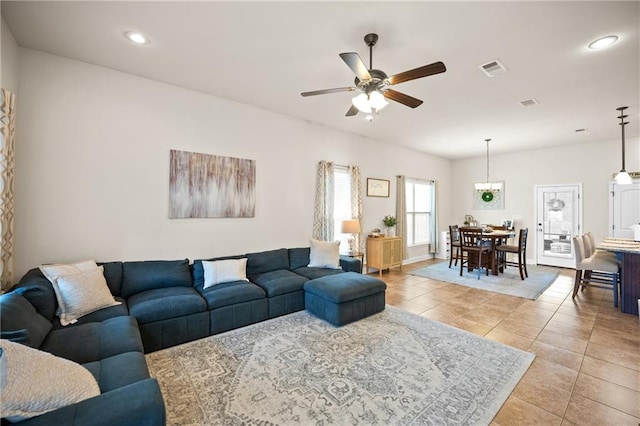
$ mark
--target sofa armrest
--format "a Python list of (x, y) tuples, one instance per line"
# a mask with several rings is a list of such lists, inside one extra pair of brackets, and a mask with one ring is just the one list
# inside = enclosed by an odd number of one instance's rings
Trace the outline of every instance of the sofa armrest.
[(362, 262), (360, 258), (356, 257), (351, 257), (343, 255), (340, 255), (340, 265), (344, 271), (349, 272), (353, 272), (362, 273)]
[(92, 398), (22, 421), (20, 425), (28, 426), (41, 425), (74, 426), (110, 426), (114, 425), (123, 426), (127, 425), (136, 426), (164, 426), (166, 422), (166, 413), (163, 399), (156, 379), (147, 379), (113, 390)]

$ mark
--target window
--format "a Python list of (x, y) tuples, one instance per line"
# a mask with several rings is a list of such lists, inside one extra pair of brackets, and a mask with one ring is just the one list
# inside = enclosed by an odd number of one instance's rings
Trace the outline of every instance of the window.
[(334, 171), (334, 182), (335, 186), (334, 191), (334, 232), (335, 240), (341, 241), (340, 252), (347, 252), (349, 247), (347, 239), (351, 238), (351, 234), (343, 234), (341, 230), (342, 220), (352, 219), (351, 204), (351, 180), (348, 168), (343, 166), (335, 166)]
[(413, 246), (431, 243), (432, 237), (430, 234), (430, 223), (433, 218), (431, 210), (432, 206), (433, 186), (432, 182), (408, 179), (405, 184), (406, 196), (406, 212), (407, 234), (407, 246)]

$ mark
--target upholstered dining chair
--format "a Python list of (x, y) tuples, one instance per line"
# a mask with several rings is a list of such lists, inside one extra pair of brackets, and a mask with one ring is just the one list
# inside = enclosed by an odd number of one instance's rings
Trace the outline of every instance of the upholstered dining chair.
[(460, 272), (460, 276), (462, 276), (465, 263), (469, 270), (478, 269), (478, 279), (480, 279), (480, 269), (484, 268), (488, 277), (491, 251), (491, 246), (483, 243), (482, 228), (468, 227), (459, 227), (461, 247)]
[[(513, 245), (503, 244), (496, 247), (500, 266), (506, 267), (508, 265), (518, 267), (521, 279), (524, 280), (526, 276), (528, 279), (528, 274), (526, 262), (526, 248), (527, 244), (528, 228), (524, 228), (519, 230), (518, 245)], [(517, 262), (509, 259), (507, 254), (512, 254), (517, 255)]]
[(455, 267), (458, 263), (458, 260), (462, 261), (462, 255), (461, 246), (460, 233), (458, 225), (450, 225), (449, 230), (451, 250), (450, 257), (449, 267), (450, 269), (455, 255)]
[(572, 298), (575, 298), (580, 288), (583, 291), (588, 286), (613, 290), (614, 307), (618, 307), (619, 277), (619, 263), (593, 254), (589, 257), (586, 256), (587, 252), (585, 251), (584, 240), (582, 236), (575, 236), (573, 240), (576, 262), (576, 273)]

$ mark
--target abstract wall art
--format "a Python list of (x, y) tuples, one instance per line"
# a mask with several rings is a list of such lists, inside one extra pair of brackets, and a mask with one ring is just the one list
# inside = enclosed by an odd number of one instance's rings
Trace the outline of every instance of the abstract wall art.
[(247, 218), (254, 217), (255, 211), (255, 160), (244, 159), (174, 150), (170, 150), (170, 189), (169, 218)]

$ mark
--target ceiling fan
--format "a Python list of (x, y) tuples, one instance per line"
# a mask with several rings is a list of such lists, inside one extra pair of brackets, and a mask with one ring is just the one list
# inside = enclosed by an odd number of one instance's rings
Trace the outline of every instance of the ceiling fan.
[[(359, 92), (352, 100), (352, 104), (345, 116), (355, 116), (360, 111), (368, 114), (376, 113), (388, 104), (387, 99), (395, 101), (412, 108), (420, 106), (423, 101), (392, 89), (389, 87), (397, 84), (445, 72), (446, 68), (443, 62), (437, 62), (393, 75), (389, 78), (386, 73), (377, 69), (373, 69), (372, 62), (372, 50), (378, 40), (378, 34), (370, 33), (363, 38), (369, 48), (370, 60), (368, 69), (356, 52), (339, 53), (339, 55), (355, 74), (355, 86), (336, 88), (305, 92), (300, 93), (303, 97), (342, 92)], [(369, 115), (367, 119), (371, 120), (373, 116)]]

